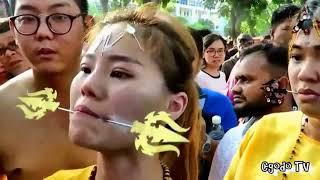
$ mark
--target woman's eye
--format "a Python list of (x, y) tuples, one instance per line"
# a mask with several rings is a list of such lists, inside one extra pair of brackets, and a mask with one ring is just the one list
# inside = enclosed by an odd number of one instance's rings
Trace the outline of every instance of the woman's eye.
[(91, 73), (91, 69), (87, 67), (81, 67), (81, 71), (85, 73), (86, 74), (90, 74)]
[(293, 54), (290, 56), (290, 60), (294, 61), (298, 62), (296, 61), (301, 61), (302, 60), (302, 56), (301, 55)]
[(118, 71), (112, 71), (110, 75), (111, 78), (126, 79), (130, 78), (131, 77), (133, 76), (129, 74), (124, 72)]

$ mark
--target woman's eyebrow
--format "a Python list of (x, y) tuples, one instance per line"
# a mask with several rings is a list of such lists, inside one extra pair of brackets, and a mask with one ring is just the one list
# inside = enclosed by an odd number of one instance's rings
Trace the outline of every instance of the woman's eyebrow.
[(105, 57), (108, 57), (108, 61), (109, 59), (112, 63), (117, 62), (122, 62), (136, 64), (142, 66), (144, 65), (136, 59), (133, 59), (133, 58), (121, 55), (108, 55)]

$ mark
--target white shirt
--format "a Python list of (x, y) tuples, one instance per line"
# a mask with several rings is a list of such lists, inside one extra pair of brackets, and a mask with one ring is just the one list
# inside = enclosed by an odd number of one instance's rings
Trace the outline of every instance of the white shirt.
[(224, 95), (226, 95), (227, 91), (226, 74), (220, 71), (219, 72), (219, 76), (217, 77), (215, 77), (202, 70), (196, 75), (195, 80), (201, 88), (204, 88), (212, 90), (220, 93)]
[(243, 137), (250, 126), (251, 127), (258, 119), (253, 117), (249, 119), (249, 121), (236, 127), (229, 130), (224, 136), (219, 143), (214, 155), (211, 166), (211, 168), (208, 180), (223, 180), (225, 176), (233, 158), (241, 144)]

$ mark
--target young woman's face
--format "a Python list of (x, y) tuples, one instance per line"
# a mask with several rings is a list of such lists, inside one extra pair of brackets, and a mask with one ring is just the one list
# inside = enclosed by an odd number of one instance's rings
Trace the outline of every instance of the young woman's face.
[(224, 62), (225, 56), (225, 47), (222, 41), (220, 40), (215, 40), (206, 50), (205, 48), (204, 54), (204, 58), (206, 62), (207, 66), (214, 67), (218, 69), (222, 64)]
[[(167, 88), (162, 74), (159, 67), (153, 59), (149, 52), (145, 47), (143, 51), (139, 48), (137, 40), (131, 35), (127, 33), (120, 40), (111, 47), (103, 50), (103, 56), (99, 48), (95, 53), (91, 53), (90, 48), (86, 55), (82, 58), (81, 65), (81, 70), (74, 79), (71, 86), (71, 101), (70, 108), (77, 112), (70, 115), (70, 125), (69, 134), (72, 141), (78, 145), (93, 149), (100, 151), (113, 151), (123, 149), (133, 148), (134, 136), (130, 133), (130, 129), (125, 127), (105, 122), (95, 116), (103, 117), (105, 119), (131, 124), (136, 120), (143, 120), (146, 115), (153, 111), (166, 111), (169, 103), (171, 94)], [(107, 31), (112, 32), (110, 43), (114, 42), (125, 29), (126, 25), (122, 23), (118, 23), (110, 26)]]
[(293, 90), (299, 93), (294, 95), (298, 105), (305, 114), (309, 116), (314, 117), (320, 118), (320, 37), (316, 30), (312, 28), (310, 35), (306, 35), (302, 32), (299, 33), (297, 38), (293, 44), (292, 50), (290, 54), (289, 66), (288, 71), (290, 82)]

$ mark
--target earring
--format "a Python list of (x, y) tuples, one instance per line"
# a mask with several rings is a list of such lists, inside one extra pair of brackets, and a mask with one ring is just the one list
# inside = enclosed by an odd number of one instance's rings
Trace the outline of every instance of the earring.
[(264, 86), (260, 88), (265, 91), (265, 97), (267, 102), (272, 104), (273, 105), (281, 105), (284, 101), (284, 95), (287, 93), (285, 89), (281, 89), (278, 81), (273, 79), (268, 82), (262, 85)]

